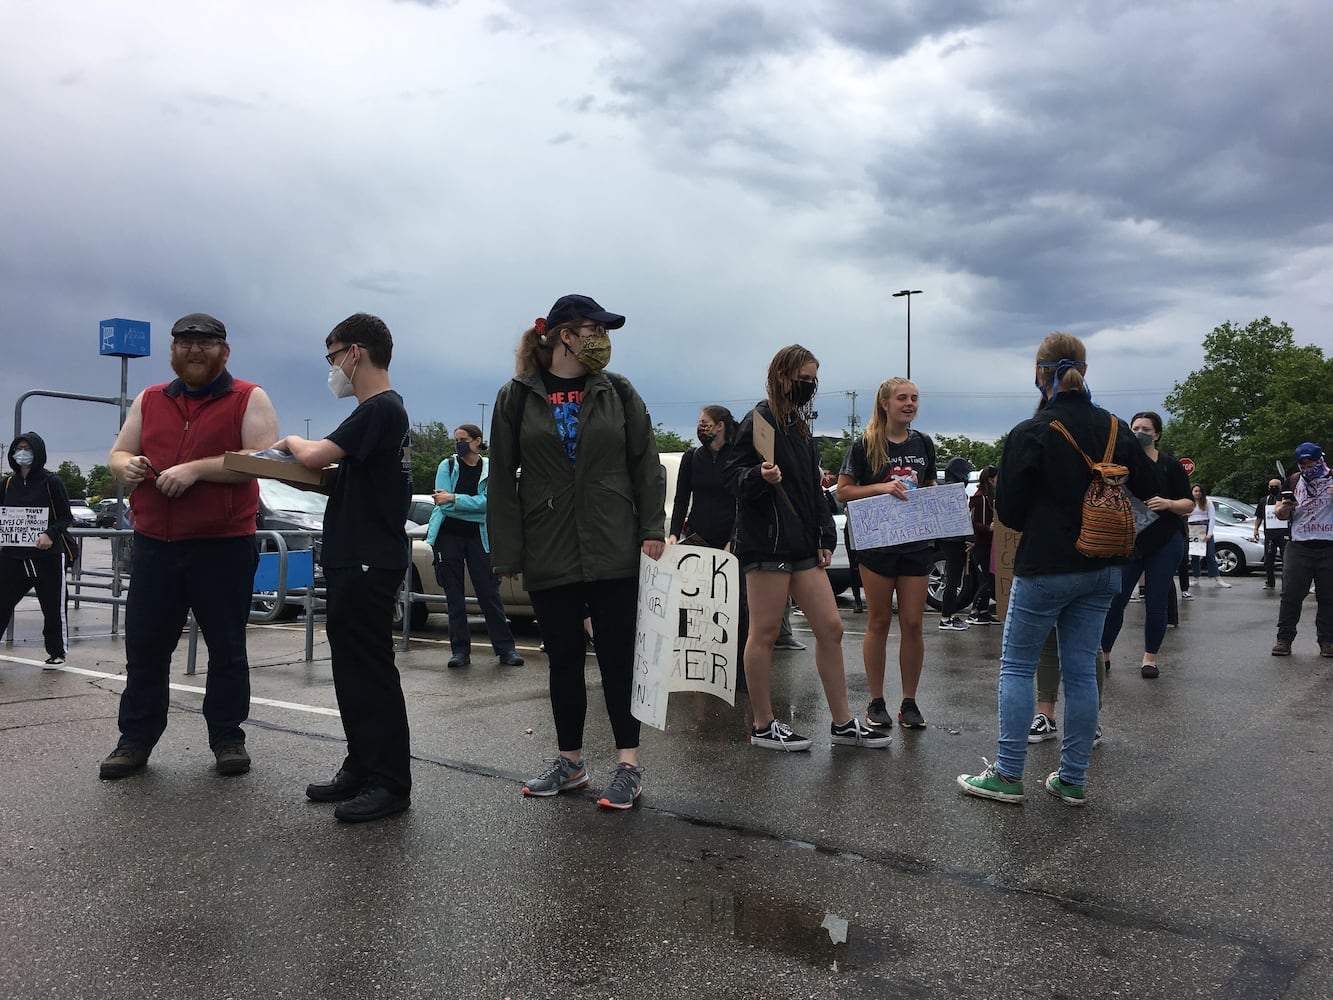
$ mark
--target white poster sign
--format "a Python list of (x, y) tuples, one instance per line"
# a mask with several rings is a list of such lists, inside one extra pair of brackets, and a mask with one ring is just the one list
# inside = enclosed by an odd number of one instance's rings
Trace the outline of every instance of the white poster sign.
[(642, 722), (658, 729), (665, 729), (669, 687), (674, 645), (678, 632), (679, 614), (678, 610), (679, 586), (672, 564), (666, 559), (655, 561), (641, 553), (636, 628), (634, 670), (631, 704), (632, 714)]
[(859, 551), (931, 539), (973, 535), (973, 528), (967, 504), (966, 484), (958, 483), (909, 490), (905, 498), (885, 494), (848, 502), (846, 509), (853, 547)]
[(719, 549), (687, 545), (667, 546), (661, 562), (670, 564), (677, 581), (678, 622), (669, 687), (671, 691), (695, 691), (708, 693), (734, 705), (739, 669), (738, 629), (740, 608), (739, 589), (739, 563), (736, 557)]
[(48, 507), (20, 507), (0, 506), (0, 546), (32, 547), (36, 545), (37, 537), (48, 528)]
[(1206, 551), (1207, 523), (1200, 522), (1188, 524), (1188, 536), (1189, 540), (1188, 553), (1190, 557), (1206, 558)]

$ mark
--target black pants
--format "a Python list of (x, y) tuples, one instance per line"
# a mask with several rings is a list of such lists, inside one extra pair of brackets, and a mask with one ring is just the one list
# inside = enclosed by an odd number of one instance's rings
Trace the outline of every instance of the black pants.
[(402, 570), (352, 567), (325, 567), (327, 614), (326, 634), (330, 645), (335, 691), (349, 750), (342, 767), (350, 773), (365, 777), (371, 786), (386, 788), (396, 794), (407, 795), (411, 788), (409, 726), (399, 672), (395, 663), (393, 615), (397, 592), (403, 581)]
[(572, 751), (582, 748), (587, 706), (585, 675), (585, 636), (582, 621), (586, 611), (592, 621), (605, 702), (618, 749), (631, 749), (639, 746), (640, 722), (630, 712), (634, 667), (635, 626), (638, 595), (637, 578), (586, 582), (530, 592), (550, 665), (550, 692), (559, 750)]
[(990, 569), (992, 541), (975, 543), (971, 551), (971, 571), (977, 583), (972, 602), (973, 610), (978, 613), (988, 611), (990, 601), (994, 596), (994, 575)]
[(959, 590), (966, 561), (966, 542), (958, 539), (942, 539), (938, 544), (940, 552), (945, 560), (945, 583), (941, 601), (941, 619), (952, 617), (958, 605)]
[(1291, 541), (1284, 550), (1283, 590), (1280, 602), (1276, 639), (1292, 642), (1296, 637), (1303, 603), (1313, 584), (1316, 601), (1315, 627), (1317, 640), (1321, 646), (1333, 642), (1333, 543)]
[(203, 711), (212, 747), (246, 740), (240, 724), (248, 717), (250, 693), (246, 633), (259, 552), (255, 536), (164, 542), (136, 534), (133, 549), (130, 587), (127, 595), (125, 637), (127, 683), (120, 702), (119, 723), (123, 741), (148, 749), (153, 748), (167, 726), (170, 666), (189, 613), (193, 613), (208, 650)]
[[(859, 569), (859, 561), (855, 551), (851, 544), (849, 522), (845, 520), (843, 529), (844, 543), (844, 549), (848, 557), (849, 571), (849, 585), (853, 596), (854, 604), (858, 607), (863, 606), (862, 593), (862, 581)], [(746, 574), (741, 574), (742, 583)]]
[(19, 602), (34, 589), (44, 618), (43, 631), (44, 644), (48, 657), (65, 657), (68, 631), (65, 614), (66, 594), (65, 558), (58, 544), (49, 552), (32, 559), (13, 558), (0, 555), (0, 632), (5, 629)]
[(440, 533), (436, 540), (436, 575), (448, 601), (451, 653), (456, 656), (469, 656), (471, 651), (471, 636), (465, 594), (465, 569), (472, 581), (475, 595), (485, 619), (492, 647), (497, 656), (515, 651), (515, 641), (507, 621), (498, 583), (480, 536), (468, 537)]
[(1275, 584), (1275, 563), (1277, 556), (1284, 553), (1290, 534), (1289, 530), (1276, 530), (1270, 531), (1266, 528), (1264, 536), (1265, 541), (1264, 564), (1267, 587), (1272, 588)]

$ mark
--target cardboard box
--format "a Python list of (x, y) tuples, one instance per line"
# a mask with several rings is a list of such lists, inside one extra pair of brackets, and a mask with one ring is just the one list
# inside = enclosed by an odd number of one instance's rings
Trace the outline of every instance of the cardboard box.
[(995, 585), (998, 619), (1002, 621), (1007, 615), (1010, 593), (1014, 577), (1014, 561), (1021, 533), (1003, 524), (997, 517), (993, 523), (992, 557), (995, 577)]
[(224, 468), (230, 471), (239, 472), (259, 478), (277, 479), (300, 488), (326, 493), (330, 493), (337, 474), (338, 466), (332, 465), (316, 470), (307, 468), (298, 462), (264, 458), (239, 452), (225, 452), (224, 457)]

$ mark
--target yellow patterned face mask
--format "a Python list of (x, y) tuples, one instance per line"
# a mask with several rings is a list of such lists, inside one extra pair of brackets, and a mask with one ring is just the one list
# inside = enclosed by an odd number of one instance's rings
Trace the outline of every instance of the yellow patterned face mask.
[(608, 364), (611, 356), (611, 344), (609, 336), (604, 333), (591, 333), (581, 338), (579, 351), (576, 356), (577, 360), (592, 373), (602, 372)]

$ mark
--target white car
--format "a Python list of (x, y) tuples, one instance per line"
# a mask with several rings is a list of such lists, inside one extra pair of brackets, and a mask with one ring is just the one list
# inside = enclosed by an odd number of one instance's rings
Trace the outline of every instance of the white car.
[(1209, 502), (1214, 506), (1216, 527), (1214, 541), (1219, 572), (1223, 575), (1244, 575), (1254, 568), (1262, 566), (1264, 554), (1264, 547), (1262, 531), (1258, 542), (1253, 541), (1253, 532), (1255, 512), (1254, 506), (1234, 498), (1209, 496)]

